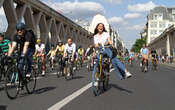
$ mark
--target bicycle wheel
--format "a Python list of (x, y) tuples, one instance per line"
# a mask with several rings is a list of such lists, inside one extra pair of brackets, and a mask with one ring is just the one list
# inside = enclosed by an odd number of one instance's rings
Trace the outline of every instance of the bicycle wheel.
[(73, 76), (72, 71), (70, 65), (67, 65), (66, 70), (65, 79), (68, 80), (73, 79)]
[(108, 89), (109, 85), (109, 75), (105, 75), (105, 77), (103, 81), (103, 90), (106, 91)]
[(101, 83), (99, 73), (96, 72), (94, 76), (93, 75), (94, 79), (94, 80), (92, 84), (92, 87), (94, 95), (97, 96), (100, 94), (101, 90)]
[(8, 69), (7, 72), (5, 80), (5, 91), (8, 97), (8, 98), (13, 99), (15, 99), (19, 93), (19, 90), (21, 81), (20, 81), (18, 69), (16, 65), (14, 65)]
[(62, 76), (63, 76), (63, 69), (61, 65), (59, 63), (58, 65), (57, 72), (57, 76), (58, 78)]
[(31, 75), (30, 77), (26, 77), (25, 80), (26, 80), (26, 84), (25, 87), (26, 85), (26, 89), (28, 93), (28, 94), (32, 94), (34, 91), (36, 87), (37, 75), (37, 74), (34, 68), (32, 66)]
[(0, 65), (0, 82), (2, 80), (3, 70), (3, 69)]

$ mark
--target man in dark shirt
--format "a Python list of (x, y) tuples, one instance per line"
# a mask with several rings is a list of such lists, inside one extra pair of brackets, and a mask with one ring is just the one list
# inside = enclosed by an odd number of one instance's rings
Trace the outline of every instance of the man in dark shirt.
[(157, 60), (157, 53), (155, 49), (153, 47), (151, 50), (152, 61), (152, 63), (155, 58), (156, 62), (157, 63), (158, 63)]
[(35, 49), (35, 39), (34, 35), (30, 32), (26, 30), (26, 25), (24, 23), (20, 23), (16, 25), (17, 33), (12, 39), (13, 39), (12, 42), (12, 47), (9, 51), (8, 56), (11, 56), (13, 52), (15, 49), (16, 47), (18, 50), (18, 55), (20, 55), (20, 59), (19, 63), (18, 61), (19, 65), (18, 67), (21, 72), (20, 72), (23, 78), (24, 76), (23, 72), (24, 60), (28, 61), (27, 62), (27, 73), (26, 77), (30, 77), (31, 68), (33, 57), (32, 57), (34, 53)]

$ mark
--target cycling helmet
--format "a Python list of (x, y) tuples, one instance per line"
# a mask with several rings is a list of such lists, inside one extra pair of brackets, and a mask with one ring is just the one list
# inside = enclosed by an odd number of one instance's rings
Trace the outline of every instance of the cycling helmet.
[(42, 41), (39, 39), (38, 38), (37, 43), (40, 43)]
[(27, 26), (23, 23), (18, 23), (16, 26), (16, 30), (24, 30), (26, 27)]
[(59, 39), (58, 45), (61, 45), (59, 44), (63, 45), (63, 42), (60, 40)]

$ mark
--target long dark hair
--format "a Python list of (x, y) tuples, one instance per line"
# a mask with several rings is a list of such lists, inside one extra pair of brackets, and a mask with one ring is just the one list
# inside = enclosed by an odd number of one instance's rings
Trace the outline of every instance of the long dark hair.
[(98, 33), (98, 29), (97, 29), (100, 24), (102, 24), (103, 26), (103, 32), (107, 32), (104, 25), (103, 23), (98, 23), (94, 31), (94, 34), (92, 35), (96, 35)]

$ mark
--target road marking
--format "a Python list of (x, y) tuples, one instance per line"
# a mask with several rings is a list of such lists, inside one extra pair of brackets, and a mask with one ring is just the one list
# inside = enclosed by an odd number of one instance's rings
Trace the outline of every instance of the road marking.
[[(64, 106), (80, 95), (90, 88), (92, 85), (92, 83), (90, 83), (88, 84), (75, 92), (63, 99), (54, 105), (47, 109), (50, 110), (59, 110)], [(114, 68), (109, 71), (111, 72), (115, 69)]]
[(80, 95), (87, 90), (92, 86), (92, 83), (90, 83), (88, 84), (82, 88), (78, 90), (69, 96), (65, 98), (51, 107), (47, 109), (50, 110), (59, 110), (64, 106)]

